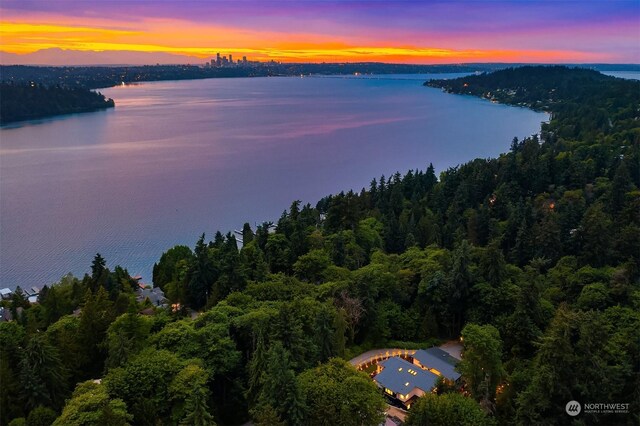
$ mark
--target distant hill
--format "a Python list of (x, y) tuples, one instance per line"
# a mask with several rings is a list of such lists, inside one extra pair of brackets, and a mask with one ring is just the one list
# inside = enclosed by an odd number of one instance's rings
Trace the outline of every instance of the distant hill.
[(16, 54), (0, 51), (0, 65), (44, 65), (55, 66), (106, 65), (112, 66), (119, 65), (132, 65), (167, 64), (195, 64), (204, 63), (205, 59), (190, 56), (156, 52), (114, 51), (79, 51), (56, 48), (49, 48), (26, 54)]

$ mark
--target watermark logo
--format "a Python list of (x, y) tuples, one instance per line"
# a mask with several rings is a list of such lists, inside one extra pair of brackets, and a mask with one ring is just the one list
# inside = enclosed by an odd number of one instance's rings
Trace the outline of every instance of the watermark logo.
[(629, 414), (629, 403), (591, 403), (591, 402), (582, 404), (574, 400), (567, 402), (565, 409), (566, 413), (570, 416), (576, 416), (582, 412), (586, 414)]
[(629, 414), (629, 403), (585, 403), (584, 406), (584, 413), (603, 414)]
[(574, 400), (567, 402), (565, 409), (566, 413), (571, 416), (577, 416), (581, 411), (581, 404), (578, 402)]

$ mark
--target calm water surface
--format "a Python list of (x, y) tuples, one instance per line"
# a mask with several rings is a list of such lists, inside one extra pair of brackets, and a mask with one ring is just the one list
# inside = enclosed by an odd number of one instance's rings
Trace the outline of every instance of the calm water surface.
[(438, 171), (473, 158), (494, 156), (508, 149), (512, 138), (536, 134), (547, 115), (464, 96), (456, 96), (420, 86), (428, 75), (375, 78), (279, 78), (223, 79), (150, 83), (102, 90), (118, 104), (114, 110), (62, 117), (0, 130), (0, 287), (29, 286), (51, 283), (69, 271), (80, 276), (89, 270), (93, 256), (100, 251), (110, 267), (120, 264), (150, 283), (152, 266), (164, 251), (176, 244), (193, 245), (200, 234), (240, 229), (244, 222), (275, 221), (295, 198), (314, 204), (324, 195), (367, 186), (373, 177), (427, 166), (431, 161)]
[(612, 76), (625, 79), (638, 80), (640, 80), (640, 71), (602, 71), (603, 74)]

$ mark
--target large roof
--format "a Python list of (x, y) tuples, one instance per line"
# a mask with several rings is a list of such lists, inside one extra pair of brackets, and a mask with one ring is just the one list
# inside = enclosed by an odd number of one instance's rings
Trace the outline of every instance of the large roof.
[(396, 393), (404, 395), (409, 394), (414, 388), (418, 388), (428, 393), (435, 386), (438, 376), (428, 371), (423, 370), (399, 357), (392, 357), (379, 364), (383, 367), (382, 372), (375, 376), (374, 380), (382, 386)]
[(439, 348), (435, 347), (424, 350), (419, 350), (412, 356), (419, 361), (421, 365), (428, 368), (438, 370), (445, 378), (456, 381), (461, 375), (454, 369), (457, 361), (446, 352)]

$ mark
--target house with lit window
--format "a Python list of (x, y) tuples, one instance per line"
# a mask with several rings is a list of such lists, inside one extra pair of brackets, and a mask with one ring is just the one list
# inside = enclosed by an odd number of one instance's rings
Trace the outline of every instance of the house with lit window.
[(461, 376), (455, 369), (458, 360), (439, 348), (435, 347), (424, 350), (418, 350), (412, 355), (407, 355), (403, 358), (399, 356), (395, 356), (378, 363), (376, 374), (373, 379), (377, 385), (387, 396), (396, 400), (408, 409), (415, 400), (426, 393), (432, 392), (441, 378), (455, 383)]
[(457, 381), (460, 377), (460, 373), (455, 370), (457, 360), (443, 350), (437, 347), (433, 347), (425, 350), (417, 350), (412, 357), (413, 364), (422, 369), (443, 377), (453, 382)]
[(396, 399), (408, 409), (415, 399), (433, 390), (439, 377), (430, 371), (424, 370), (411, 363), (399, 357), (392, 357), (378, 364), (378, 373), (375, 375), (374, 380), (378, 387), (382, 389), (388, 396)]

